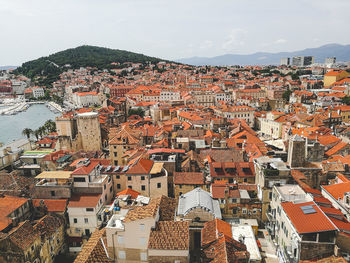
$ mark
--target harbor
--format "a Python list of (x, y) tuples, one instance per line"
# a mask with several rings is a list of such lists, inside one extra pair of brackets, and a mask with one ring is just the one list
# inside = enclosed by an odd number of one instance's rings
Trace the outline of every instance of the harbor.
[[(31, 103), (27, 110), (20, 112), (18, 112), (14, 115), (0, 115), (0, 142), (5, 143), (3, 144), (9, 143), (19, 138), (24, 138), (22, 132), (24, 128), (29, 128), (34, 130), (43, 125), (46, 121), (50, 119), (54, 121), (56, 117), (59, 113), (52, 111), (43, 103)], [(2, 108), (0, 106), (0, 111)]]
[(55, 113), (60, 113), (64, 112), (64, 108), (61, 107), (61, 106), (54, 102), (50, 101), (49, 102), (43, 101), (35, 101), (27, 102), (24, 100), (15, 100), (11, 101), (5, 101), (5, 103), (0, 104), (0, 115), (14, 115), (27, 110), (31, 105), (38, 104), (45, 104), (49, 110)]

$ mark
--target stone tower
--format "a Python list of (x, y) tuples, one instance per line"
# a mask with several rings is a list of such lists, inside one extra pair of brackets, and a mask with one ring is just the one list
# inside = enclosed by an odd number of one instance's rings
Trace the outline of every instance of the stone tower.
[(305, 140), (301, 137), (298, 135), (294, 135), (294, 136), (290, 138), (289, 142), (288, 153), (288, 163), (291, 168), (298, 167), (303, 167), (303, 166), (305, 162), (306, 147), (305, 149), (306, 144)]
[(83, 152), (84, 151), (101, 151), (102, 147), (101, 138), (101, 133), (99, 119), (98, 114), (94, 112), (85, 112), (87, 113), (78, 114), (77, 117), (77, 124), (78, 132), (81, 137), (81, 142)]

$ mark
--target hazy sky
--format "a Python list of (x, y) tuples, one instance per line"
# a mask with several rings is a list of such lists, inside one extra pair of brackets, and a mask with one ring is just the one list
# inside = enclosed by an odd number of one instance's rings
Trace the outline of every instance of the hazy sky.
[(350, 0), (183, 0), (37, 0), (0, 0), (0, 65), (19, 65), (23, 62), (76, 46), (87, 44), (127, 50), (168, 59), (175, 59), (196, 56), (214, 56), (229, 53), (245, 54), (260, 51), (276, 52), (297, 50), (331, 43), (350, 44), (349, 28), (350, 24)]

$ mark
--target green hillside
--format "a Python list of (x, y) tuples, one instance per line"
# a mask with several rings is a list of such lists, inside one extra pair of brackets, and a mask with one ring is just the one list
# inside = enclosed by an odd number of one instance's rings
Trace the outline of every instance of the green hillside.
[(81, 67), (96, 67), (99, 69), (107, 69), (116, 68), (116, 66), (112, 66), (111, 63), (116, 62), (122, 63), (126, 62), (141, 63), (149, 62), (156, 63), (163, 60), (156, 58), (147, 56), (140, 54), (122, 50), (112, 49), (85, 45), (75, 48), (69, 49), (44, 57), (31, 61), (23, 63), (22, 66), (16, 69), (15, 73), (24, 75), (34, 80), (43, 85), (48, 85), (57, 80), (60, 74), (68, 69), (65, 65), (70, 65), (70, 68), (77, 69)]

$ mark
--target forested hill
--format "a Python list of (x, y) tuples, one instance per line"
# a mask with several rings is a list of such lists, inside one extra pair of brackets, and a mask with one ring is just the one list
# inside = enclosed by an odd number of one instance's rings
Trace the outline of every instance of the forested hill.
[(99, 69), (109, 69), (117, 67), (110, 64), (113, 63), (122, 63), (126, 62), (141, 63), (149, 62), (156, 63), (164, 60), (157, 58), (147, 56), (140, 54), (127, 51), (93, 46), (84, 45), (76, 48), (69, 49), (44, 57), (31, 61), (23, 63), (22, 66), (16, 69), (15, 73), (22, 74), (32, 79), (38, 80), (40, 84), (49, 84), (58, 79), (59, 74), (70, 68), (75, 69), (82, 67), (96, 67)]

